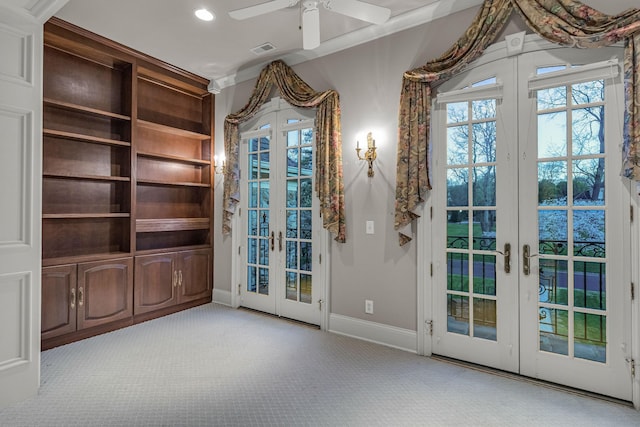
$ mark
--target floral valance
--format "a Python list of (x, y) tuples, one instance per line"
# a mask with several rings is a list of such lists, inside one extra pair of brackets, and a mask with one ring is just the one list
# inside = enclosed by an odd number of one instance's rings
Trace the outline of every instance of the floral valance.
[(315, 125), (315, 148), (316, 152), (315, 175), (316, 179), (315, 188), (320, 204), (323, 226), (333, 234), (337, 242), (345, 242), (346, 236), (344, 202), (344, 191), (342, 163), (341, 120), (339, 96), (335, 89), (317, 93), (307, 84), (288, 66), (282, 61), (274, 61), (265, 67), (261, 72), (256, 83), (253, 93), (248, 102), (241, 110), (226, 117), (224, 124), (224, 140), (227, 163), (225, 174), (223, 197), (223, 234), (231, 234), (231, 221), (240, 200), (239, 177), (239, 125), (253, 117), (268, 98), (275, 84), (281, 95), (291, 105), (307, 108), (317, 107)]
[(405, 230), (418, 215), (415, 211), (424, 201), (430, 187), (428, 167), (429, 163), (430, 111), (434, 84), (453, 76), (482, 54), (503, 28), (514, 9), (520, 14), (530, 28), (542, 37), (552, 42), (568, 46), (586, 48), (605, 46), (625, 39), (625, 59), (624, 64), (626, 109), (625, 114), (624, 165), (623, 175), (640, 182), (640, 9), (632, 9), (617, 15), (606, 15), (575, 0), (485, 0), (474, 20), (461, 38), (444, 54), (420, 67), (404, 73), (399, 114), (399, 136), (397, 152), (395, 227), (400, 233), (400, 245), (412, 240)]

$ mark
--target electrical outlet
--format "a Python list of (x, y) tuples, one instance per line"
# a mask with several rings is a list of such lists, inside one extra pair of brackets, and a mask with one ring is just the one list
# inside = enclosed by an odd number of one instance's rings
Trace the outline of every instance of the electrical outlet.
[(365, 300), (365, 313), (368, 314), (373, 314), (373, 301), (371, 300)]
[(368, 220), (366, 222), (366, 234), (374, 234), (374, 221)]

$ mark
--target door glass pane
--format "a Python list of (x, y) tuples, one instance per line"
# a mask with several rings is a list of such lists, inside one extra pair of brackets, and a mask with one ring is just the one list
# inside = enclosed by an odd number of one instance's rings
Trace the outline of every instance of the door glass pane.
[(565, 111), (542, 114), (538, 115), (538, 154), (539, 158), (549, 158), (566, 156), (567, 152), (567, 145), (566, 120), (567, 115)]
[(312, 211), (307, 209), (308, 210), (300, 210), (300, 239), (312, 239)]
[(573, 219), (574, 253), (577, 256), (596, 257), (604, 258), (606, 254), (605, 247), (605, 215), (604, 210), (577, 210), (573, 212)]
[(540, 210), (538, 213), (539, 237), (539, 250), (541, 254), (551, 254), (558, 255), (567, 253), (567, 235), (568, 231), (567, 226), (567, 210)]
[(297, 241), (286, 241), (286, 268), (291, 269), (297, 269), (298, 265), (297, 257), (298, 255)]
[(270, 153), (268, 152), (264, 152), (260, 154), (260, 167), (259, 174), (261, 179), (268, 179), (270, 175)]
[(286, 207), (291, 208), (298, 207), (298, 189), (299, 187), (298, 180), (287, 180), (287, 198)]
[(248, 241), (248, 262), (251, 264), (256, 264), (257, 262), (257, 240), (254, 238), (249, 238)]
[(448, 213), (447, 236), (447, 248), (469, 249), (469, 220), (468, 222), (469, 214), (467, 210), (450, 210)]
[(299, 162), (299, 152), (298, 148), (287, 149), (287, 177), (298, 176)]
[(269, 220), (270, 212), (264, 209), (259, 211), (259, 216), (260, 236), (266, 237), (269, 233), (269, 224), (270, 224)]
[(268, 295), (269, 293), (269, 269), (265, 268), (259, 268), (259, 283), (258, 290), (259, 294)]
[(468, 206), (468, 168), (450, 168), (447, 173), (447, 205), (452, 207), (455, 206)]
[(496, 200), (496, 172), (494, 166), (489, 166), (485, 167), (475, 167), (472, 169), (473, 177), (473, 206), (495, 206)]
[(447, 297), (447, 331), (450, 332), (465, 335), (469, 335), (469, 310), (468, 297), (464, 296), (448, 294)]
[(290, 300), (297, 301), (298, 297), (297, 278), (297, 274), (293, 272), (286, 272), (286, 299)]
[(468, 125), (460, 126), (449, 127), (447, 131), (448, 133), (447, 147), (448, 151), (447, 162), (450, 165), (457, 165), (468, 164), (469, 161), (468, 156)]
[(258, 182), (251, 182), (248, 184), (249, 188), (249, 194), (248, 207), (250, 208), (254, 208), (258, 207)]
[(313, 152), (312, 147), (302, 147), (300, 151), (300, 176), (311, 176), (313, 168)]
[(269, 240), (267, 239), (260, 239), (259, 262), (258, 264), (264, 266), (268, 266), (269, 264)]
[(497, 318), (496, 301), (487, 299), (474, 298), (473, 302), (474, 324), (474, 330), (473, 337), (496, 341), (497, 339)]
[(574, 353), (575, 357), (604, 363), (606, 362), (606, 316), (576, 312), (574, 314)]
[(287, 146), (291, 147), (292, 146), (298, 146), (299, 144), (299, 132), (297, 131), (290, 131), (288, 132), (287, 133)]
[(605, 170), (604, 165), (604, 158), (594, 158), (577, 160), (573, 162), (573, 196), (574, 204), (581, 206), (599, 206), (604, 205), (605, 192), (604, 177)]
[(492, 255), (479, 255), (474, 255), (473, 274), (473, 290), (475, 294), (489, 295), (496, 296), (496, 256)]
[(474, 219), (473, 224), (473, 248), (477, 250), (496, 250), (496, 210), (482, 210), (480, 211), (476, 210), (473, 214)]
[(312, 303), (312, 276), (309, 274), (300, 274), (300, 302), (310, 304)]
[[(495, 162), (496, 158), (496, 121), (491, 121), (489, 122), (479, 123), (473, 124), (473, 153), (472, 163), (480, 163)], [(495, 114), (495, 105), (494, 107), (494, 116)]]
[(572, 149), (574, 155), (587, 155), (604, 153), (604, 125), (603, 121), (604, 117), (604, 106), (600, 106), (573, 110), (572, 127), (573, 134)]
[(248, 150), (249, 152), (253, 152), (258, 151), (259, 144), (258, 142), (258, 138), (253, 138), (248, 141), (248, 145), (249, 149)]
[[(456, 103), (451, 103), (447, 104), (447, 123), (453, 123), (468, 122), (468, 114), (469, 106), (468, 102), (460, 102)], [(467, 151), (465, 148), (465, 152)]]
[(450, 290), (464, 292), (468, 292), (469, 288), (469, 255), (461, 253), (451, 253), (450, 251), (447, 255), (447, 289)]
[(559, 309), (543, 308), (539, 308), (539, 338), (540, 342), (539, 349), (543, 351), (565, 355), (568, 355), (568, 311)]
[(258, 172), (259, 168), (258, 163), (258, 154), (249, 154), (249, 175), (250, 179), (257, 179), (258, 177)]
[(270, 185), (269, 181), (261, 181), (260, 184), (260, 207), (263, 208), (268, 208), (270, 205)]
[(257, 211), (255, 210), (249, 210), (248, 215), (248, 234), (251, 235), (257, 235), (258, 233), (258, 218)]
[(312, 205), (312, 196), (313, 198), (312, 189), (312, 179), (307, 178), (300, 180), (300, 207), (305, 207), (310, 208)]
[(548, 161), (544, 162), (538, 162), (538, 201), (540, 206), (566, 206), (567, 202), (567, 165), (566, 161)]
[(606, 264), (598, 262), (574, 261), (574, 305), (577, 307), (604, 310), (606, 309)]
[(294, 210), (287, 210), (286, 235), (287, 238), (298, 238), (298, 224), (297, 217), (298, 211)]
[(539, 301), (545, 303), (568, 306), (568, 265), (566, 260), (548, 259), (539, 259)]
[(266, 136), (261, 138), (260, 139), (260, 150), (263, 151), (269, 150), (270, 146), (270, 137)]
[(305, 271), (312, 271), (312, 246), (310, 242), (300, 242), (300, 270)]
[[(472, 101), (472, 116), (473, 120), (478, 120), (492, 118), (496, 117), (496, 99), (485, 99), (483, 100)], [(494, 130), (486, 134), (491, 136), (495, 142), (495, 134), (496, 136), (495, 129)], [(489, 122), (484, 124), (492, 125), (495, 128), (495, 122)], [(476, 125), (474, 125), (474, 132), (476, 131), (475, 128)]]
[(256, 267), (252, 266), (248, 266), (247, 271), (247, 291), (250, 292), (257, 292), (257, 271)]

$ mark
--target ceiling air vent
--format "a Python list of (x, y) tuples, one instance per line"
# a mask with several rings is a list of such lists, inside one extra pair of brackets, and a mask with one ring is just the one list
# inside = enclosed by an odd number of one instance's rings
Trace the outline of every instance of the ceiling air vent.
[(250, 50), (250, 51), (257, 55), (261, 55), (268, 52), (275, 50), (276, 48), (274, 45), (269, 42), (267, 42), (251, 49)]

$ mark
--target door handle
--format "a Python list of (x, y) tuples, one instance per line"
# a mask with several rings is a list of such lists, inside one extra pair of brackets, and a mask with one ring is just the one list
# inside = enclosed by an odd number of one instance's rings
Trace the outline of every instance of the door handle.
[(177, 270), (174, 270), (173, 275), (173, 286), (174, 288), (177, 287), (177, 281), (178, 283), (177, 277), (178, 273)]
[(83, 288), (84, 287), (79, 287), (78, 290), (78, 306), (83, 306), (84, 301)]
[(531, 271), (530, 266), (530, 258), (536, 257), (540, 254), (531, 254), (530, 251), (530, 247), (527, 243), (523, 247), (523, 274), (526, 276), (530, 275)]
[(273, 230), (271, 233), (271, 234), (270, 238), (269, 238), (271, 246), (271, 251), (274, 251), (275, 247), (275, 234)]
[(283, 236), (282, 231), (279, 231), (278, 240), (279, 252), (281, 252), (283, 247)]
[(504, 270), (506, 274), (510, 273), (511, 269), (510, 263), (511, 257), (511, 244), (509, 243), (505, 243), (504, 246), (504, 251), (500, 251), (496, 250), (494, 252), (503, 256), (504, 258)]
[(72, 310), (75, 309), (76, 303), (76, 290), (75, 288), (71, 288), (70, 305)]

